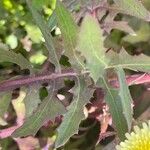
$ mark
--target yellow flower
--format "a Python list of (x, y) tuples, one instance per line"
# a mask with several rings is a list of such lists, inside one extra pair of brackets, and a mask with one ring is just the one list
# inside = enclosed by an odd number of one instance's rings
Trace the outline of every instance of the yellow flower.
[(134, 131), (131, 134), (127, 133), (125, 134), (127, 135), (125, 135), (127, 139), (123, 142), (122, 142), (118, 145), (116, 147), (117, 150), (150, 150), (150, 121), (147, 123), (143, 123), (142, 125), (143, 127), (141, 129), (137, 126), (134, 127)]

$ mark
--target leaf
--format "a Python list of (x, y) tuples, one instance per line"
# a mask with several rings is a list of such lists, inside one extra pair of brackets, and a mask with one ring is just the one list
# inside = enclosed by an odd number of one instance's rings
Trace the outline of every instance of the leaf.
[(20, 66), (22, 70), (23, 69), (29, 69), (32, 73), (33, 70), (32, 65), (28, 62), (29, 61), (20, 54), (18, 54), (12, 51), (5, 50), (0, 47), (0, 62), (9, 62), (14, 63)]
[(64, 54), (69, 58), (71, 63), (73, 66), (77, 66), (78, 68), (77, 64), (78, 66), (77, 61), (80, 65), (80, 66), (84, 67), (76, 55), (75, 49), (76, 47), (77, 41), (78, 27), (74, 21), (70, 13), (69, 12), (59, 0), (57, 2), (56, 11), (55, 9), (56, 13), (57, 21), (61, 31), (61, 33), (63, 37), (64, 42), (65, 50)]
[(124, 140), (125, 136), (125, 134), (128, 130), (127, 122), (126, 121), (124, 116), (121, 102), (118, 90), (112, 88), (111, 89), (107, 83), (107, 82), (103, 77), (100, 81), (99, 79), (99, 83), (98, 83), (102, 88), (106, 90), (106, 94), (105, 99), (106, 102), (109, 107), (110, 112), (112, 116), (112, 119), (117, 131), (118, 135), (121, 140)]
[(147, 10), (145, 8), (139, 0), (115, 0), (113, 1), (117, 4), (117, 8), (121, 9), (123, 13), (130, 14), (128, 15), (134, 16), (138, 18), (142, 19), (146, 21), (150, 21), (150, 12)]
[(4, 91), (4, 93), (0, 93), (0, 117), (3, 117), (7, 110), (11, 101), (11, 93), (9, 92), (5, 93)]
[(45, 98), (41, 104), (37, 109), (33, 115), (26, 119), (24, 123), (21, 127), (16, 130), (15, 131), (12, 135), (14, 137), (21, 137), (31, 135), (35, 135), (40, 128), (46, 121), (56, 119), (54, 118), (64, 113), (65, 112), (65, 108), (61, 102), (55, 97), (54, 93), (52, 93)]
[(116, 29), (129, 33), (130, 36), (135, 37), (136, 34), (135, 33), (131, 27), (130, 27), (126, 21), (109, 21), (105, 22), (103, 26), (104, 30), (108, 32), (109, 34), (112, 29)]
[(56, 66), (57, 71), (61, 72), (59, 71), (61, 71), (61, 67), (60, 66), (58, 57), (54, 46), (52, 37), (48, 26), (40, 14), (34, 6), (33, 6), (31, 1), (30, 0), (26, 0), (26, 1), (31, 12), (35, 21), (36, 21), (36, 23), (40, 29), (42, 33), (45, 40), (46, 46), (49, 52), (49, 58), (52, 63)]
[(112, 68), (121, 67), (125, 69), (128, 69), (136, 71), (150, 72), (150, 58), (147, 56), (142, 54), (138, 56), (132, 56), (127, 53), (123, 48), (119, 54), (112, 51), (110, 52), (109, 56), (111, 60), (110, 63), (107, 68)]
[(132, 44), (135, 44), (141, 42), (147, 42), (150, 38), (150, 33), (149, 35), (150, 29), (150, 28), (149, 24), (145, 23), (142, 23), (139, 30), (137, 32), (136, 30), (136, 35), (137, 36), (127, 35), (123, 38), (123, 41), (128, 42)]
[(68, 111), (64, 116), (63, 121), (59, 127), (58, 130), (58, 135), (56, 139), (55, 147), (57, 148), (65, 144), (70, 137), (78, 132), (79, 125), (82, 120), (85, 119), (85, 116), (83, 111), (84, 107), (89, 101), (93, 93), (90, 89), (88, 89), (86, 84), (83, 78), (80, 78), (78, 82), (80, 82), (77, 84), (79, 84), (74, 93), (74, 99), (70, 106), (69, 105)]
[(128, 129), (130, 132), (131, 128), (133, 115), (132, 100), (129, 89), (128, 88), (126, 81), (125, 74), (122, 68), (120, 67), (118, 67), (117, 70), (118, 77), (120, 86), (119, 91), (119, 95), (121, 98), (121, 102), (123, 110), (123, 114), (124, 114), (126, 121), (127, 119)]
[(33, 87), (30, 87), (27, 89), (26, 96), (24, 100), (25, 108), (26, 118), (32, 115), (32, 114), (36, 109), (40, 103), (41, 101), (39, 95), (39, 87), (31, 86)]
[(96, 82), (100, 76), (102, 76), (104, 72), (104, 70), (107, 65), (108, 61), (105, 56), (105, 50), (103, 44), (104, 40), (102, 34), (102, 30), (100, 29), (98, 21), (93, 17), (89, 14), (87, 15), (86, 15), (81, 26), (81, 27), (78, 40), (77, 49), (77, 50), (81, 52), (81, 54), (85, 57), (86, 61), (86, 67), (90, 70), (90, 74), (94, 81)]
[(57, 26), (56, 12), (54, 11), (50, 17), (48, 19), (48, 26), (51, 31)]

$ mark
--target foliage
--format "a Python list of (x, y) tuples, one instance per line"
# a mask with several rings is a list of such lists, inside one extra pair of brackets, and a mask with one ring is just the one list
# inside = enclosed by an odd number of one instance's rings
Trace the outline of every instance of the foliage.
[[(144, 113), (150, 104), (149, 98), (150, 94), (148, 90), (150, 79), (149, 39), (150, 3), (148, 0), (144, 0), (144, 3), (136, 0), (70, 0), (57, 1), (55, 0), (2, 0), (0, 3), (0, 139), (0, 149), (9, 149), (13, 146), (20, 149), (75, 149), (115, 149), (114, 144), (116, 140), (124, 140), (126, 132), (131, 132), (133, 124), (138, 123), (138, 117)], [(142, 100), (142, 105), (138, 105)], [(145, 120), (149, 117), (146, 116)]]

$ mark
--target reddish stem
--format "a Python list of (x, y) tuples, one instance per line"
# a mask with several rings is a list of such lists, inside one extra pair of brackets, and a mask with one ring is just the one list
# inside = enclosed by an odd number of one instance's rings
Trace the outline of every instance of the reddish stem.
[[(55, 73), (49, 74), (45, 74), (30, 76), (22, 77), (17, 79), (9, 80), (4, 81), (0, 83), (0, 92), (4, 91), (11, 90), (18, 88), (22, 86), (29, 86), (34, 84), (38, 84), (47, 83), (51, 81), (51, 80), (55, 80), (59, 78), (70, 77), (75, 76), (77, 76), (80, 75), (72, 71), (71, 72), (61, 73), (62, 74)], [(131, 75), (126, 77), (127, 83), (129, 86), (132, 85), (142, 84), (146, 83), (150, 83), (150, 74), (145, 74), (147, 73), (143, 74)], [(108, 82), (114, 87), (119, 87), (119, 83), (117, 79), (112, 79)]]
[[(131, 85), (135, 85), (147, 83), (150, 83), (150, 74), (144, 73), (145, 74), (140, 74), (134, 75), (126, 76), (126, 81), (129, 86)], [(110, 81), (110, 83), (113, 87), (117, 87), (118, 89), (119, 85), (119, 82), (115, 79), (114, 79)]]

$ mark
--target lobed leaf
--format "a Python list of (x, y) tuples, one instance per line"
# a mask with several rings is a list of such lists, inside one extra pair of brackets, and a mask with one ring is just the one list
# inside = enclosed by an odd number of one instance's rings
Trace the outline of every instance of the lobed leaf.
[(70, 137), (78, 132), (79, 125), (82, 120), (85, 119), (85, 116), (83, 111), (84, 107), (89, 101), (89, 100), (92, 96), (93, 92), (89, 89), (88, 89), (86, 84), (83, 78), (80, 78), (79, 80), (79, 84), (75, 92), (74, 93), (74, 97), (73, 101), (70, 106), (69, 105), (68, 111), (64, 116), (63, 122), (61, 124), (58, 129), (58, 135), (56, 139), (55, 147), (57, 148), (65, 144)]
[(104, 70), (107, 65), (108, 61), (105, 56), (105, 50), (103, 44), (104, 40), (102, 34), (102, 30), (100, 29), (98, 21), (94, 17), (89, 14), (87, 15), (86, 15), (81, 26), (81, 27), (78, 40), (77, 49), (77, 50), (81, 52), (81, 54), (85, 57), (86, 61), (85, 65), (87, 69), (89, 69), (91, 77), (92, 77), (95, 82), (99, 79), (100, 76), (103, 76)]
[(111, 61), (110, 62), (107, 68), (112, 68), (121, 67), (125, 69), (128, 69), (136, 71), (150, 72), (150, 58), (147, 56), (143, 54), (142, 54), (138, 56), (133, 56), (129, 55), (123, 48), (119, 54), (112, 51), (110, 52), (109, 56)]
[(35, 19), (36, 23), (40, 29), (42, 33), (45, 40), (46, 46), (49, 52), (49, 58), (52, 63), (56, 66), (57, 71), (59, 71), (60, 73), (61, 68), (60, 66), (58, 57), (54, 46), (52, 36), (51, 34), (48, 26), (38, 11), (33, 5), (31, 1), (30, 3), (30, 0), (26, 0), (27, 3), (30, 10), (32, 14), (34, 19)]
[(18, 54), (12, 51), (2, 49), (1, 47), (0, 49), (0, 62), (10, 62), (18, 65), (22, 68), (20, 69), (29, 69), (32, 73), (33, 69), (32, 66), (29, 61), (20, 54)]
[(70, 13), (59, 0), (57, 2), (56, 11), (55, 9), (56, 13), (56, 16), (58, 24), (60, 28), (61, 32), (64, 42), (65, 51), (64, 53), (69, 59), (72, 65), (77, 67), (78, 68), (82, 66), (83, 67), (84, 67), (83, 65), (78, 58), (76, 52), (76, 48), (75, 50), (77, 42), (78, 27), (72, 17)]
[(31, 135), (35, 135), (40, 128), (46, 121), (50, 120), (54, 120), (55, 118), (56, 117), (62, 114), (66, 111), (64, 106), (55, 96), (53, 92), (52, 94), (47, 96), (43, 101), (39, 107), (37, 109), (33, 115), (26, 119), (24, 123), (21, 127), (16, 130), (15, 131), (12, 135), (14, 137), (21, 137)]
[(124, 71), (121, 67), (118, 67), (117, 70), (118, 77), (120, 86), (119, 91), (119, 95), (121, 99), (121, 103), (123, 111), (123, 113), (127, 122), (128, 126), (128, 130), (130, 131), (131, 129), (133, 114), (132, 100), (129, 89), (127, 85)]
[(122, 12), (128, 14), (132, 16), (134, 16), (138, 18), (142, 19), (146, 21), (150, 21), (150, 13), (142, 4), (139, 0), (114, 0), (114, 1), (117, 5), (119, 9), (121, 9)]

